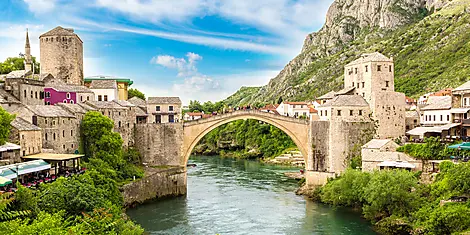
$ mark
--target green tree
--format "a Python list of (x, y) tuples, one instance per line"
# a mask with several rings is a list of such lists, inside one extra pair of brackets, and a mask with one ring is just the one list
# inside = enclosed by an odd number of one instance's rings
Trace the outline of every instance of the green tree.
[(13, 121), (15, 117), (15, 116), (10, 114), (7, 112), (1, 107), (0, 108), (0, 145), (4, 145), (8, 139), (10, 134), (10, 130), (11, 126), (10, 127), (11, 121)]
[(202, 111), (204, 110), (203, 107), (199, 101), (195, 100), (191, 100), (189, 106), (189, 112)]
[(145, 94), (134, 88), (130, 88), (128, 91), (128, 97), (129, 99), (133, 97), (137, 97), (144, 100), (146, 99), (145, 96)]
[[(18, 70), (23, 70), (25, 69), (24, 64), (24, 58), (20, 57), (8, 57), (2, 64), (0, 61), (0, 74), (7, 74), (13, 71)], [(34, 65), (34, 70), (35, 74), (40, 74), (40, 63), (36, 62), (36, 58), (32, 56), (32, 60)]]

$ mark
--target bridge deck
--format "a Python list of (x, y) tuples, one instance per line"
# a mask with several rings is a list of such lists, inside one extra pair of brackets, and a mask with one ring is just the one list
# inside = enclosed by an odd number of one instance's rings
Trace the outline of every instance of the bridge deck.
[(260, 111), (256, 110), (241, 110), (228, 113), (213, 116), (209, 118), (199, 119), (191, 121), (186, 121), (184, 122), (184, 126), (191, 126), (205, 123), (209, 122), (213, 122), (213, 121), (226, 119), (239, 116), (247, 116), (248, 120), (250, 116), (259, 116), (267, 118), (280, 120), (307, 125), (309, 124), (309, 121), (304, 119), (300, 119), (292, 117), (288, 117), (270, 113)]

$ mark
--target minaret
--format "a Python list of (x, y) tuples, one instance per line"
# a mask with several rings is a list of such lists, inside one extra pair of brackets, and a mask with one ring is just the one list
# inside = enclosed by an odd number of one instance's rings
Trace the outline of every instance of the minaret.
[(33, 72), (33, 65), (31, 56), (31, 52), (29, 38), (28, 31), (27, 29), (26, 36), (25, 53), (24, 60), (25, 66), (25, 70), (26, 72), (30, 71)]

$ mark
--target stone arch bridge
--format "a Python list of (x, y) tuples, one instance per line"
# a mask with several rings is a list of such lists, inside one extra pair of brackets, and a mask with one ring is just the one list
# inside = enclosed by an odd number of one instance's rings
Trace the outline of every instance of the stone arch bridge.
[(282, 116), (255, 110), (243, 110), (214, 116), (209, 118), (181, 123), (173, 123), (159, 124), (155, 123), (137, 124), (135, 130), (135, 146), (142, 155), (144, 162), (149, 165), (158, 166), (178, 166), (185, 167), (193, 149), (202, 138), (212, 130), (222, 125), (233, 121), (245, 119), (255, 119), (272, 125), (284, 131), (293, 141), (297, 146), (305, 159), (307, 174), (306, 173), (307, 184), (314, 185), (320, 185), (326, 183), (327, 178), (342, 172), (346, 168), (348, 157), (362, 140), (361, 134), (365, 130), (373, 128), (373, 124), (369, 122), (322, 121), (312, 121)]

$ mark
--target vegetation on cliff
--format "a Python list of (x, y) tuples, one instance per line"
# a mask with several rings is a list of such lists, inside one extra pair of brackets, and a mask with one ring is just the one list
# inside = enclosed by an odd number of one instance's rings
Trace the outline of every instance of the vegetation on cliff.
[[(307, 39), (301, 54), (294, 58), (279, 75), (262, 88), (243, 88), (225, 101), (234, 105), (254, 104), (258, 102), (265, 103), (273, 103), (281, 97), (285, 100), (294, 101), (312, 100), (332, 90), (339, 90), (343, 83), (343, 66), (357, 58), (362, 54), (377, 51), (394, 58), (395, 64), (396, 91), (403, 92), (409, 96), (416, 97), (424, 93), (438, 90), (448, 87), (455, 87), (468, 80), (470, 69), (470, 0), (457, 0), (451, 2), (441, 9), (429, 8), (429, 13), (417, 9), (416, 14), (410, 15), (411, 20), (401, 25), (399, 24), (392, 28), (355, 24), (357, 18), (350, 19), (348, 25), (342, 27), (355, 29), (349, 35), (347, 30), (341, 34), (335, 34), (327, 27), (319, 32), (312, 34), (313, 39)], [(327, 22), (335, 20), (330, 17), (341, 17), (346, 18), (349, 13), (339, 12), (334, 16), (327, 16)], [(310, 40), (319, 40), (324, 44), (324, 48)], [(345, 41), (340, 39), (343, 37), (350, 39)], [(243, 99), (235, 99), (231, 97), (243, 97)], [(359, 1), (351, 4), (363, 4)]]
[[(429, 185), (419, 183), (419, 174), (403, 170), (377, 171), (369, 173), (349, 169), (339, 177), (330, 181), (324, 186), (315, 190), (314, 197), (322, 202), (337, 206), (361, 208), (365, 218), (371, 221), (380, 233), (385, 234), (451, 234), (470, 230), (470, 200), (466, 200), (470, 194), (470, 188), (468, 178), (470, 174), (470, 163), (453, 164), (452, 162), (445, 162), (440, 164), (441, 172), (436, 176), (436, 181)], [(458, 198), (463, 199), (459, 202)]]
[(122, 140), (119, 134), (112, 131), (114, 124), (110, 119), (97, 112), (90, 112), (85, 115), (81, 128), (83, 148), (87, 154), (84, 164), (87, 168), (86, 173), (81, 175), (77, 175), (67, 178), (60, 177), (55, 182), (47, 184), (41, 184), (37, 190), (28, 189), (21, 186), (13, 196), (6, 199), (0, 196), (0, 214), (11, 211), (15, 212), (24, 211), (23, 216), (7, 219), (0, 223), (0, 233), (5, 234), (127, 234), (143, 234), (143, 229), (131, 221), (122, 218), (123, 199), (118, 186), (132, 179), (133, 176), (139, 177), (143, 175), (142, 171), (125, 159), (135, 159), (135, 153), (130, 153), (122, 150)]

